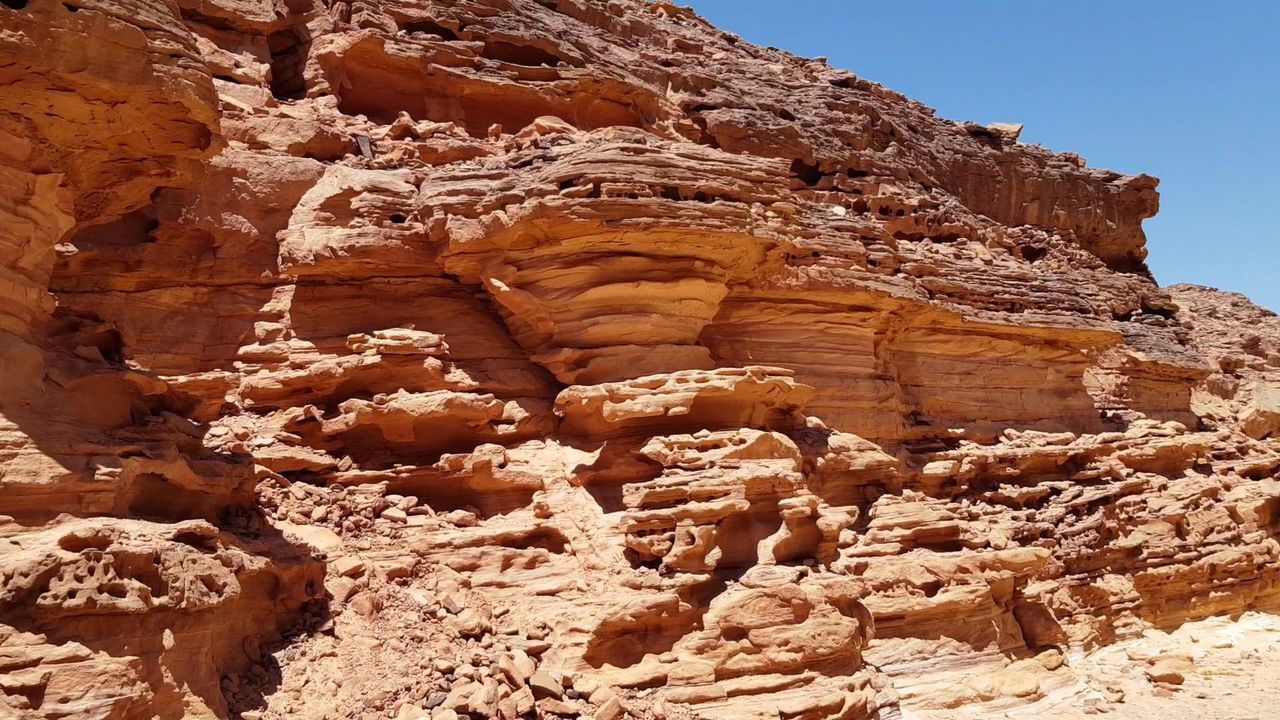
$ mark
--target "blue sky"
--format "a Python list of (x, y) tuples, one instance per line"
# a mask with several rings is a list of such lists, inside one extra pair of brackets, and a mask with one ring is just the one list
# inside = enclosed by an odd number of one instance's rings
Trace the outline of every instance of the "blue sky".
[(1160, 177), (1161, 211), (1146, 223), (1150, 266), (1161, 285), (1190, 282), (1243, 292), (1260, 304), (1280, 311), (1280, 23), (1280, 2), (1160, 0), (996, 0), (981, 2), (903, 0), (891, 3), (857, 0), (684, 0), (710, 21), (753, 42), (808, 56), (826, 55), (832, 64), (918, 99), (952, 120), (1024, 122), (1022, 141), (1079, 153), (1093, 166)]

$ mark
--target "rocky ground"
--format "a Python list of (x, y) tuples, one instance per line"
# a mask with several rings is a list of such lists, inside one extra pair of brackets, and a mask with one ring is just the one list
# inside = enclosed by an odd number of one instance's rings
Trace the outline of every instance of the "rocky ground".
[(1188, 623), (1170, 632), (1151, 630), (1072, 660), (1071, 667), (1079, 681), (1060, 689), (1035, 702), (1008, 709), (979, 712), (962, 710), (904, 712), (903, 717), (929, 718), (1034, 717), (1080, 718), (1101, 715), (1138, 720), (1261, 720), (1275, 715), (1268, 689), (1280, 676), (1280, 624), (1274, 615), (1248, 613), (1236, 618), (1216, 618)]
[(1017, 124), (961, 122), (825, 62), (751, 45), (668, 2), (569, 0), (0, 0), (0, 519), (0, 711), (26, 718), (293, 718), (839, 720), (1093, 714), (1266, 718), (1274, 613), (1280, 603), (1280, 320), (1240, 296), (1192, 286), (1160, 287), (1148, 273), (1142, 221), (1158, 211), (1157, 179), (1091, 168), (1082, 157), (1021, 143)]

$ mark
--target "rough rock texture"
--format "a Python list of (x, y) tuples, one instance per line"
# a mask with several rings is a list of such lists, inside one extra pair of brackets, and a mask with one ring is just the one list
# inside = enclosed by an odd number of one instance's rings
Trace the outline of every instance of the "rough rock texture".
[[(590, 0), (0, 0), (0, 462), (0, 710), (31, 718), (239, 717), (248, 718), (893, 718), (897, 712), (999, 711), (1094, 687), (1086, 652), (1207, 617), (1280, 607), (1280, 320), (1240, 297), (1192, 287), (1158, 288), (1147, 271), (1141, 221), (1157, 212), (1156, 180), (1088, 168), (1082, 158), (1017, 143), (1018, 125), (955, 123), (900, 95), (825, 64), (750, 45), (671, 4)], [(1167, 685), (1189, 668), (1172, 656), (1150, 662), (1150, 681)]]

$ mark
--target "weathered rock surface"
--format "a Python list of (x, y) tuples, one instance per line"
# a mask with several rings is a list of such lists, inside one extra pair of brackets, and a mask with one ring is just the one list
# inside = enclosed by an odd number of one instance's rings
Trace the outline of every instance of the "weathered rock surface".
[[(1188, 286), (1160, 289), (1147, 273), (1141, 221), (1157, 211), (1156, 180), (1088, 168), (1082, 158), (1017, 143), (1019, 125), (952, 123), (918, 103), (821, 62), (752, 46), (671, 4), (590, 0), (123, 0), (0, 1), (0, 475), (0, 709), (20, 717), (462, 718), (856, 718), (1017, 708), (1080, 686), (1083, 653), (1207, 617), (1280, 607), (1280, 320), (1241, 297)], [(1167, 657), (1146, 663), (1162, 683), (1191, 671)]]

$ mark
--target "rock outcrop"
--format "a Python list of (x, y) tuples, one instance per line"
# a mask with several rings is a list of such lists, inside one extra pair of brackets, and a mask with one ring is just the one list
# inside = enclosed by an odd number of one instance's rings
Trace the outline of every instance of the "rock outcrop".
[(0, 0), (0, 481), (0, 708), (24, 718), (765, 718), (858, 720), (926, 710), (1010, 708), (1090, 685), (1078, 658), (1102, 646), (1212, 616), (1280, 608), (1280, 320), (1241, 297), (1193, 287), (1159, 288), (1146, 269), (1142, 220), (1157, 212), (1156, 179), (1088, 168), (1081, 158), (1018, 143), (1019, 125), (955, 123), (890, 90), (818, 61), (753, 46), (668, 3), (592, 0)]

